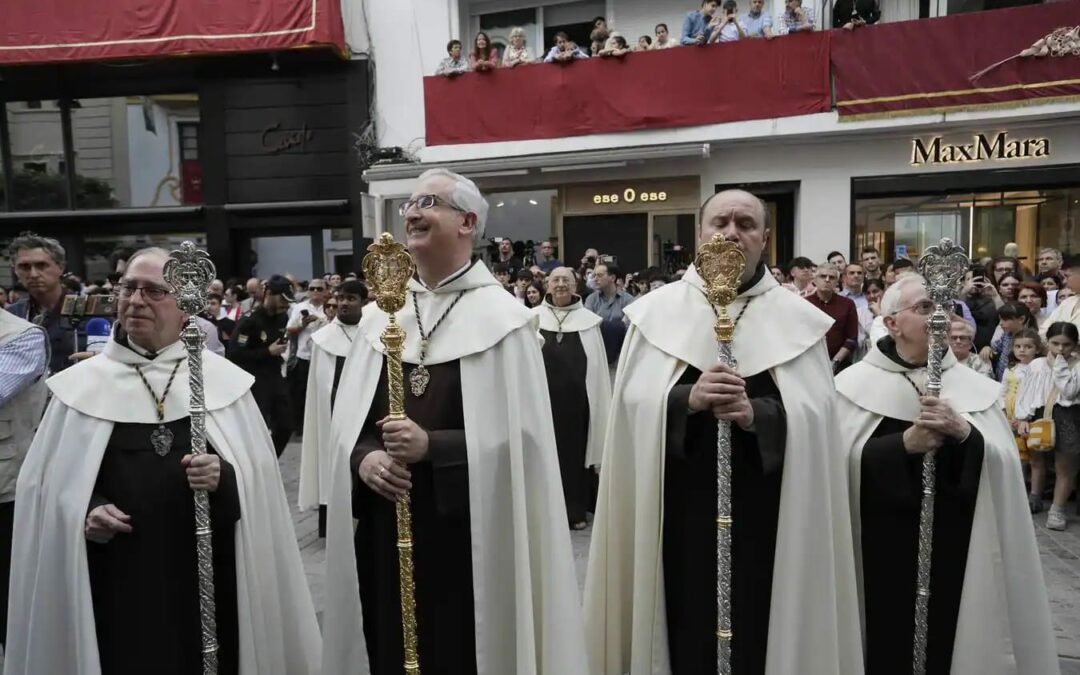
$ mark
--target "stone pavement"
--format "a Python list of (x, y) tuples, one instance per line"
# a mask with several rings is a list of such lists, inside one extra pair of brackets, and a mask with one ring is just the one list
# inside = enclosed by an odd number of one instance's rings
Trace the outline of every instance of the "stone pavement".
[[(1066, 532), (1055, 532), (1044, 529), (1045, 514), (1036, 515), (1036, 533), (1050, 599), (1053, 622), (1061, 663), (1062, 675), (1080, 675), (1080, 519), (1070, 504), (1070, 526)], [(300, 451), (300, 443), (293, 441), (281, 458), (281, 468), (307, 576), (320, 622), (325, 596), (323, 573), (325, 558), (324, 542), (317, 537), (318, 516), (316, 512), (298, 513), (296, 507)], [(571, 533), (575, 563), (579, 585), (583, 587), (589, 543), (589, 530)]]

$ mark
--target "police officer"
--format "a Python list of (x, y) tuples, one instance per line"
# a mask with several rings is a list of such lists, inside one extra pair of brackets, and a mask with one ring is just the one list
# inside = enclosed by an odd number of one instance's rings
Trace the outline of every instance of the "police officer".
[(265, 282), (263, 301), (248, 314), (241, 318), (236, 330), (236, 334), (229, 347), (229, 358), (255, 377), (252, 393), (272, 435), (274, 446), (278, 456), (282, 454), (293, 432), (293, 414), (287, 383), (283, 373), (284, 356), (288, 348), (288, 337), (286, 330), (289, 306), (294, 301), (291, 282), (282, 275), (273, 275)]

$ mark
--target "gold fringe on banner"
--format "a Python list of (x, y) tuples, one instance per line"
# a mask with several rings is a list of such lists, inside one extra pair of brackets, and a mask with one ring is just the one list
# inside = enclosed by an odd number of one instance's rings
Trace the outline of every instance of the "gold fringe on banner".
[[(895, 118), (956, 112), (997, 110), (1055, 103), (1074, 102), (1080, 102), (1080, 94), (1053, 97), (1030, 98), (999, 102), (962, 104), (951, 106), (941, 106), (926, 108), (913, 108), (867, 113), (861, 113), (846, 115), (838, 110), (840, 122), (853, 122), (869, 120)], [(838, 108), (843, 104), (838, 103)]]

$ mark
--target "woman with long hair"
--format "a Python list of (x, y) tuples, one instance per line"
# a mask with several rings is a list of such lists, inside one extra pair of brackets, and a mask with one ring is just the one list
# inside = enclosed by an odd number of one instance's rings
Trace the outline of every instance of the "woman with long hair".
[(469, 62), (471, 71), (485, 71), (494, 69), (498, 67), (499, 59), (498, 51), (491, 44), (490, 38), (486, 32), (479, 31), (474, 39), (473, 48), (469, 55)]

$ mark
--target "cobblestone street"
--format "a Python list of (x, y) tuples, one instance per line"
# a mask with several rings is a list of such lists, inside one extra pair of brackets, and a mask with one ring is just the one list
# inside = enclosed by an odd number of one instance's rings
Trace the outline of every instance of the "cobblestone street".
[[(1036, 531), (1049, 595), (1059, 654), (1061, 658), (1062, 675), (1080, 675), (1080, 519), (1070, 507), (1070, 528), (1064, 532), (1048, 531), (1043, 526), (1045, 514), (1038, 515)], [(298, 484), (299, 457), (300, 443), (292, 442), (281, 459), (282, 471), (308, 579), (320, 617), (324, 601), (323, 570), (325, 559), (324, 542), (317, 537), (317, 512), (297, 513), (295, 507)], [(583, 586), (589, 545), (589, 530), (571, 533), (579, 585)]]

